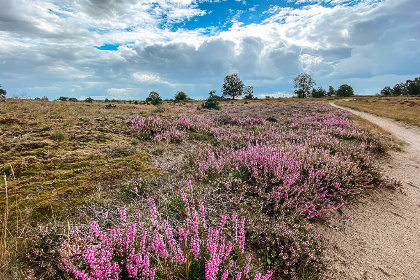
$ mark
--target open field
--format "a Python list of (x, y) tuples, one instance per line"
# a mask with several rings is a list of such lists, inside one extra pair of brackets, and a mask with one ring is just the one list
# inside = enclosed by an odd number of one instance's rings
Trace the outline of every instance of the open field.
[(31, 274), (34, 278), (61, 279), (67, 277), (82, 279), (103, 273), (125, 277), (141, 274), (154, 279), (208, 279), (230, 275), (244, 279), (246, 274), (253, 279), (284, 278), (319, 279), (328, 267), (323, 261), (322, 239), (316, 231), (317, 223), (333, 219), (340, 207), (366, 188), (393, 187), (396, 183), (385, 179), (375, 164), (375, 157), (392, 146), (387, 137), (353, 120), (350, 114), (333, 108), (324, 102), (281, 100), (239, 101), (222, 103), (221, 111), (197, 110), (198, 101), (181, 105), (165, 104), (158, 108), (150, 105), (117, 104), (117, 108), (107, 109), (103, 103), (82, 103), (23, 100), (10, 100), (0, 105), (0, 169), (6, 180), (1, 181), (0, 208), (6, 219), (2, 219), (2, 278), (23, 278)]
[(407, 97), (403, 96), (393, 97), (358, 97), (352, 98), (348, 101), (339, 101), (335, 103), (338, 105), (343, 106), (370, 113), (378, 115), (383, 116), (410, 124), (420, 126), (420, 97)]

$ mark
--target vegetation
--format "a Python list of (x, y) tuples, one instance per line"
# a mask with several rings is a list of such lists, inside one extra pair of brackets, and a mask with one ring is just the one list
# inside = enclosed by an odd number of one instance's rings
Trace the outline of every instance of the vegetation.
[(420, 77), (418, 77), (413, 80), (408, 80), (404, 83), (401, 83), (397, 84), (392, 88), (389, 86), (384, 87), (381, 91), (380, 94), (384, 96), (391, 96), (412, 95), (420, 95)]
[(242, 96), (244, 89), (244, 85), (243, 83), (236, 73), (232, 74), (225, 77), (223, 86), (222, 87), (222, 92), (223, 96), (227, 96), (232, 98), (234, 101), (235, 97), (239, 97)]
[(253, 86), (246, 86), (244, 92), (244, 99), (249, 100), (255, 99), (254, 98), (253, 94), (254, 90)]
[(158, 93), (154, 91), (152, 91), (146, 99), (146, 102), (150, 102), (153, 105), (157, 106), (161, 104), (162, 104), (162, 99)]
[(420, 126), (420, 116), (419, 112), (420, 108), (420, 97), (416, 96), (410, 97), (398, 96), (400, 97), (354, 97), (351, 101), (337, 102), (338, 105), (344, 106), (355, 109), (383, 116), (390, 118), (410, 124)]
[(184, 102), (188, 100), (189, 100), (189, 98), (186, 93), (182, 92), (184, 91), (180, 91), (176, 93), (174, 100), (175, 103)]
[(327, 94), (326, 90), (321, 87), (316, 88), (318, 89), (313, 88), (311, 95), (312, 97), (317, 98), (321, 98), (327, 96)]
[(1, 88), (1, 84), (0, 87), (0, 99), (5, 99), (6, 97), (7, 91)]
[[(0, 169), (7, 176), (8, 192), (0, 192), (0, 208), (6, 215), (0, 230), (7, 233), (7, 243), (2, 242), (2, 267), (8, 269), (1, 274), (6, 279), (13, 275), (23, 278), (47, 279), (122, 278), (137, 277), (160, 279), (306, 279), (321, 279), (326, 267), (322, 257), (322, 241), (316, 229), (318, 221), (333, 218), (343, 203), (362, 191), (364, 187), (395, 186), (375, 168), (374, 155), (387, 149), (387, 138), (374, 133), (372, 129), (361, 126), (347, 113), (322, 102), (270, 99), (253, 101), (251, 105), (227, 104), (218, 110), (197, 110), (198, 102), (189, 102), (184, 106), (162, 104), (163, 111), (156, 112), (156, 107), (147, 104), (135, 105), (121, 103), (115, 110), (105, 110), (101, 104), (17, 100), (1, 104), (0, 129), (5, 132), (0, 136)], [(57, 131), (68, 136), (61, 140), (50, 138)], [(3, 191), (6, 183), (0, 183)]]
[(213, 109), (220, 110), (219, 99), (221, 98), (219, 98), (215, 95), (215, 91), (213, 90), (208, 94), (210, 95), (206, 102), (201, 105), (202, 108), (209, 109)]
[(307, 73), (302, 73), (295, 77), (293, 81), (295, 90), (294, 94), (295, 93), (296, 94), (298, 98), (305, 98), (309, 96), (311, 92), (311, 91), (316, 84), (315, 80)]
[(349, 97), (354, 96), (354, 92), (352, 87), (350, 85), (344, 84), (337, 89), (336, 94), (339, 97)]

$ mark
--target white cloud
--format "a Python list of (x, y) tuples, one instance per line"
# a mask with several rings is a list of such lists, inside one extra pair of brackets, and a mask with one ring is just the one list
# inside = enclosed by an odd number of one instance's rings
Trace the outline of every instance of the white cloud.
[[(254, 85), (256, 94), (275, 92), (292, 92), (292, 78), (301, 72), (308, 72), (325, 87), (351, 81), (360, 92), (375, 91), (384, 86), (382, 77), (414, 77), (420, 75), (420, 37), (419, 6), (416, 0), (361, 1), (327, 0), (299, 0), (303, 4), (309, 4), (300, 9), (286, 8), (274, 5), (264, 14), (267, 18), (260, 24), (243, 24), (239, 19), (239, 13), (235, 10), (234, 25), (227, 31), (216, 30), (210, 35), (203, 35), (203, 29), (189, 30), (184, 29), (172, 30), (171, 25), (212, 12), (200, 10), (195, 0), (157, 1), (65, 0), (3, 0), (0, 15), (0, 82), (8, 91), (25, 92), (34, 96), (47, 94), (58, 97), (64, 92), (70, 92), (77, 96), (101, 95), (106, 94), (135, 97), (144, 96), (152, 90), (159, 91), (163, 97), (172, 97), (177, 90), (184, 90), (191, 96), (204, 98), (212, 88), (219, 91), (225, 75), (237, 72), (247, 85)], [(118, 51), (102, 51), (95, 48), (106, 44), (118, 45)]]

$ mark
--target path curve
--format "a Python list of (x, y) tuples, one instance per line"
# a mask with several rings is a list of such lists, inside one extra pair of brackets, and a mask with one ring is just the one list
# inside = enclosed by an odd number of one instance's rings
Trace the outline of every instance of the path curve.
[(326, 245), (326, 257), (334, 262), (332, 266), (332, 279), (420, 279), (420, 130), (416, 128), (382, 117), (342, 107), (332, 103), (331, 105), (350, 112), (364, 118), (388, 131), (395, 137), (407, 143), (404, 147), (404, 152), (398, 152), (390, 151), (388, 157), (378, 164), (388, 176), (397, 178), (402, 184), (402, 189), (397, 191), (387, 190), (373, 191), (360, 197), (353, 205), (342, 207), (343, 217), (352, 217), (353, 221), (342, 219), (336, 219), (321, 229)]

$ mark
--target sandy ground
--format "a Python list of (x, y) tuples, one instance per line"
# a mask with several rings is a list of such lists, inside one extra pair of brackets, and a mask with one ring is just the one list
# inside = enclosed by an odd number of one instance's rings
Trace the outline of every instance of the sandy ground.
[(349, 109), (332, 104), (333, 106), (341, 108), (363, 117), (387, 130), (395, 137), (407, 143), (404, 147), (404, 152), (389, 152), (389, 156), (381, 162), (381, 166), (389, 177), (396, 177), (402, 184), (402, 190), (378, 190), (364, 195), (350, 206), (342, 207), (343, 217), (352, 217), (353, 221), (342, 219), (336, 219), (329, 224), (321, 228), (327, 247), (326, 257), (333, 261), (331, 279), (420, 279), (420, 129), (413, 127), (385, 118)]

